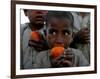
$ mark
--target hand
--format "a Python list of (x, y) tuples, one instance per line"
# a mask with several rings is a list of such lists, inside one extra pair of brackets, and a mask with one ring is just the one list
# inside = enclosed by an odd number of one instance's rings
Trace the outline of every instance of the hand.
[(56, 59), (52, 59), (52, 56), (51, 58), (51, 62), (53, 67), (72, 67), (73, 65), (75, 56), (74, 55), (71, 50), (66, 50), (64, 54), (63, 54), (57, 58)]
[(35, 48), (36, 51), (42, 51), (50, 49), (49, 48), (46, 40), (43, 36), (42, 34), (41, 36), (41, 40), (37, 41), (33, 40), (34, 39), (30, 39), (28, 45), (31, 47)]
[(75, 40), (79, 43), (86, 44), (90, 42), (90, 35), (89, 30), (86, 26), (85, 28), (82, 28), (79, 32), (78, 31), (75, 35), (74, 41)]

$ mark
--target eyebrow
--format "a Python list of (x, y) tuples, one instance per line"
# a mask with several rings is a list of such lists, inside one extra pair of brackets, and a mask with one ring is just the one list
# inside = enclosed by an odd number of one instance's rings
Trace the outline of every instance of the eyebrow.
[(57, 30), (53, 28), (49, 29), (49, 32), (57, 32)]
[(71, 32), (71, 30), (67, 29), (64, 29), (63, 32), (67, 32), (69, 35)]
[[(67, 29), (65, 29), (61, 31), (64, 32), (71, 33), (71, 30)], [(48, 30), (50, 31), (48, 32), (52, 31), (50, 32), (57, 32), (57, 30), (53, 28), (52, 28)]]

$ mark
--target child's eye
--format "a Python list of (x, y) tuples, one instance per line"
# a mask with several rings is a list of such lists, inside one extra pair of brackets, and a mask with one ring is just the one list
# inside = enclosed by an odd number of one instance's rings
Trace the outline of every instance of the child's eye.
[(49, 34), (54, 35), (56, 35), (57, 31), (53, 29), (50, 29), (49, 32)]
[(66, 30), (64, 30), (63, 32), (63, 36), (64, 35), (66, 36), (70, 34), (70, 31)]
[(69, 34), (66, 32), (63, 34), (67, 36)]
[(52, 35), (56, 35), (56, 32), (52, 32)]

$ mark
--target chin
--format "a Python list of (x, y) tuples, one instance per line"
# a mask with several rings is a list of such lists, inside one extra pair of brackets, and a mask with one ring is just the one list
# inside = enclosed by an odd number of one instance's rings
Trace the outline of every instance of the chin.
[(44, 24), (44, 21), (40, 20), (42, 21), (36, 21), (36, 24)]
[(38, 30), (43, 28), (44, 27), (44, 23), (37, 23), (36, 26), (38, 27), (36, 27)]

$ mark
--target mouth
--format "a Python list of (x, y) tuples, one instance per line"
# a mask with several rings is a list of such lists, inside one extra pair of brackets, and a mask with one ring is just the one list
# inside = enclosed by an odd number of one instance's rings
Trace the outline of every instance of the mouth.
[(38, 21), (44, 21), (44, 17), (42, 16), (37, 16), (36, 19)]
[(63, 47), (64, 47), (64, 44), (54, 44), (54, 47), (60, 47), (58, 46)]

